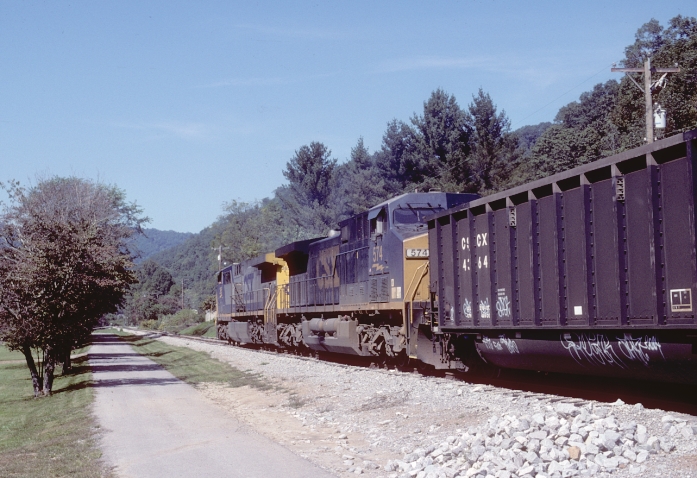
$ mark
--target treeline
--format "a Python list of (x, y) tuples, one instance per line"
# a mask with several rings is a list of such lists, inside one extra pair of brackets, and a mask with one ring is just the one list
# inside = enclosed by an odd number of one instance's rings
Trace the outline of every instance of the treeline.
[[(289, 160), (283, 172), (288, 183), (276, 189), (272, 197), (250, 202), (234, 200), (225, 204), (223, 213), (214, 224), (181, 245), (153, 256), (153, 260), (172, 275), (171, 294), (182, 293), (177, 287), (183, 277), (193, 307), (210, 306), (215, 272), (218, 266), (217, 247), (222, 248), (222, 263), (239, 262), (296, 240), (326, 235), (340, 221), (391, 197), (408, 191), (436, 189), (457, 192), (473, 192), (486, 195), (641, 145), (645, 135), (644, 95), (629, 77), (625, 76), (596, 86), (559, 110), (553, 122), (528, 126), (512, 131), (509, 118), (482, 88), (474, 94), (466, 107), (461, 107), (454, 95), (437, 88), (424, 103), (423, 110), (406, 121), (394, 119), (388, 123), (379, 150), (370, 152), (360, 137), (346, 160), (340, 163), (320, 141), (301, 146)], [(634, 43), (626, 48), (622, 66), (639, 67), (649, 57), (655, 67), (679, 65), (681, 70), (653, 88), (654, 102), (669, 111), (667, 127), (660, 135), (666, 136), (697, 127), (697, 22), (694, 17), (676, 16), (665, 28), (653, 19), (637, 31)], [(146, 269), (144, 264), (140, 286), (135, 290), (130, 303), (146, 295), (154, 297), (148, 285), (153, 269)]]
[(143, 233), (134, 237), (132, 241), (134, 250), (137, 254), (136, 263), (140, 263), (159, 252), (170, 249), (182, 243), (187, 239), (195, 235), (191, 233), (184, 233), (172, 231), (163, 231), (151, 228), (143, 228)]

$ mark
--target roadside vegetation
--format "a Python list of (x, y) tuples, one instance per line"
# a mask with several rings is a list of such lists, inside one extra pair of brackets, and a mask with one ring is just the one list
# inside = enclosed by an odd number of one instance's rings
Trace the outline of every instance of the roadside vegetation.
[(200, 336), (213, 338), (217, 337), (215, 323), (211, 321), (197, 324), (189, 327), (180, 331), (179, 334), (182, 335)]
[(211, 358), (208, 354), (183, 347), (179, 347), (166, 344), (151, 337), (132, 335), (107, 328), (103, 333), (117, 333), (121, 339), (129, 343), (137, 352), (161, 365), (176, 377), (192, 385), (208, 382), (225, 383), (232, 387), (250, 386), (262, 390), (268, 390), (274, 387), (261, 379), (259, 375), (239, 370), (218, 360)]
[(74, 359), (72, 374), (55, 377), (52, 397), (31, 398), (33, 386), (23, 353), (10, 351), (0, 344), (0, 475), (7, 478), (67, 476), (84, 478), (113, 476), (100, 460), (102, 454), (97, 447), (95, 427), (90, 412), (94, 391), (89, 386), (91, 378), (86, 356)]

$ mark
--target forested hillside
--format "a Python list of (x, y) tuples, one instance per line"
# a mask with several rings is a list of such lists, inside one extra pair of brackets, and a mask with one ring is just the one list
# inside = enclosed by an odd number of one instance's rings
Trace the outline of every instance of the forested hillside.
[(139, 256), (136, 262), (139, 263), (144, 261), (156, 253), (169, 249), (180, 244), (195, 234), (189, 233), (183, 233), (172, 231), (162, 231), (157, 229), (143, 228), (143, 234), (137, 235), (134, 239), (135, 250), (139, 252)]
[[(213, 275), (217, 268), (217, 248), (222, 246), (222, 261), (228, 263), (241, 261), (295, 240), (326, 235), (341, 220), (364, 210), (388, 198), (414, 189), (474, 192), (485, 195), (641, 145), (644, 140), (644, 95), (629, 77), (618, 74), (618, 78), (598, 85), (559, 110), (553, 121), (528, 126), (512, 131), (506, 114), (483, 89), (473, 93), (466, 106), (462, 107), (454, 95), (437, 88), (424, 103), (423, 109), (407, 120), (394, 119), (387, 123), (378, 151), (369, 151), (359, 137), (348, 158), (341, 162), (333, 157), (328, 146), (318, 142), (300, 146), (287, 163), (283, 173), (287, 183), (279, 186), (272, 197), (252, 202), (232, 200), (224, 206), (223, 213), (213, 225), (176, 246), (152, 256), (155, 266), (141, 267), (141, 285), (134, 289), (127, 309), (132, 317), (146, 317), (141, 311), (149, 307), (177, 310), (172, 299), (181, 295), (181, 280), (189, 291), (187, 306), (202, 308), (205, 301), (212, 305)], [(639, 28), (633, 42), (625, 50), (622, 66), (639, 67), (648, 56), (656, 67), (679, 65), (681, 70), (653, 91), (654, 102), (669, 111), (666, 130), (659, 132), (659, 138), (697, 127), (697, 19), (677, 16), (665, 28), (653, 19)], [(170, 274), (172, 282), (165, 294), (164, 281), (154, 290), (153, 274), (160, 274), (158, 267)]]

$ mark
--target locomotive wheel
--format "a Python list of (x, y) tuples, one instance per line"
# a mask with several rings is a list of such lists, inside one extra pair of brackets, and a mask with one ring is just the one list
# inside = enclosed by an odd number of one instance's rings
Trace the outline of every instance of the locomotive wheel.
[(396, 368), (401, 371), (405, 371), (411, 364), (411, 360), (406, 351), (402, 351), (395, 356), (393, 360)]

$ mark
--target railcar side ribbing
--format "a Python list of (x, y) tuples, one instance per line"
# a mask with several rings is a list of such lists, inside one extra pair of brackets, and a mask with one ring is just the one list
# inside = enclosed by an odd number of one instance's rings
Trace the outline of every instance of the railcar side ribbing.
[(694, 303), (697, 283), (697, 261), (695, 243), (695, 208), (697, 152), (697, 129), (594, 162), (516, 188), (479, 199), (429, 218), (430, 265), (433, 297), (433, 320), (426, 332), (441, 353), (421, 358), (439, 366), (462, 366), (478, 355), (498, 367), (591, 374), (689, 382), (697, 383), (697, 326)]

